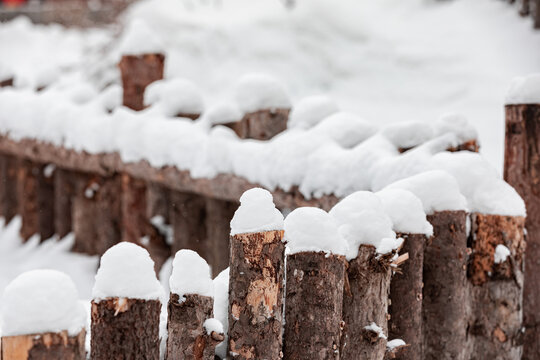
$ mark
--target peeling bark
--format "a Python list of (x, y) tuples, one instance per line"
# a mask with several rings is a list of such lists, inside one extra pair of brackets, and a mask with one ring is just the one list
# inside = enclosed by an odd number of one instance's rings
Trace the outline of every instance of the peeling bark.
[(85, 341), (85, 330), (83, 329), (77, 336), (69, 336), (66, 330), (59, 333), (52, 333), (36, 334), (13, 336), (6, 336), (1, 338), (1, 359), (6, 360), (86, 360)]
[(121, 298), (110, 298), (98, 302), (92, 301), (91, 306), (91, 360), (108, 360), (112, 359), (119, 360), (138, 359), (159, 360), (159, 325), (161, 305), (160, 300), (145, 300)]
[(284, 231), (267, 231), (269, 232), (238, 234), (231, 237), (230, 259), (229, 308), (229, 330), (228, 351), (232, 358), (245, 360), (264, 359), (272, 360), (281, 359), (282, 355), (282, 307), (284, 291), (283, 287), (284, 271), (284, 254), (285, 246), (282, 240)]
[(220, 272), (229, 266), (229, 245), (230, 223), (238, 206), (236, 203), (212, 199), (206, 199), (206, 230), (209, 247), (208, 256), (208, 261), (212, 269), (213, 276), (217, 276)]
[(123, 55), (119, 65), (121, 73), (123, 89), (123, 105), (137, 111), (144, 109), (144, 92), (146, 87), (151, 83), (157, 80), (163, 79), (164, 63), (165, 57), (161, 54), (145, 54), (140, 56), (132, 55)]
[(284, 358), (292, 360), (315, 359), (340, 359), (340, 340), (343, 323), (342, 322), (343, 291), (345, 282), (346, 260), (341, 256), (331, 255), (327, 256), (324, 252), (302, 252), (287, 256), (287, 278), (285, 310)]

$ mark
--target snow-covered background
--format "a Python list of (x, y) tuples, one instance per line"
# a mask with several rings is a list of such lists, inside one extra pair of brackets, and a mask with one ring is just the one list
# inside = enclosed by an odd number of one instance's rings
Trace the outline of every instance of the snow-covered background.
[[(288, 9), (278, 0), (206, 0), (143, 0), (129, 9), (122, 21), (128, 26), (144, 22), (152, 31), (151, 44), (164, 48), (166, 55), (166, 78), (180, 77), (191, 80), (202, 89), (206, 103), (210, 104), (230, 96), (231, 86), (241, 75), (251, 72), (264, 72), (275, 76), (285, 84), (294, 102), (308, 95), (325, 94), (335, 99), (343, 110), (351, 111), (376, 124), (415, 120), (431, 122), (448, 111), (464, 113), (478, 130), (483, 153), (500, 172), (502, 164), (504, 128), (504, 99), (512, 77), (540, 71), (540, 32), (534, 32), (529, 20), (520, 18), (514, 8), (505, 2), (494, 0), (431, 1), (427, 0), (298, 0), (295, 9)], [(59, 26), (34, 26), (24, 19), (0, 25), (0, 78), (14, 75), (16, 88), (36, 88), (54, 83), (76, 84), (87, 83), (98, 92), (109, 83), (119, 83), (119, 73), (116, 67), (121, 48), (130, 39), (117, 40), (121, 29), (118, 25), (105, 29), (67, 30)], [(61, 269), (74, 279), (82, 298), (89, 300), (98, 258), (69, 253), (70, 239), (38, 245), (35, 240), (22, 244), (17, 234), (20, 221), (0, 228), (0, 292), (18, 273), (35, 268)]]

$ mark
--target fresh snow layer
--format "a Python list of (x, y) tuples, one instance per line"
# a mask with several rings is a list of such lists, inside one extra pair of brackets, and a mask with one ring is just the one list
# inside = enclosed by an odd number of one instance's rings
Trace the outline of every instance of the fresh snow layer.
[(311, 133), (328, 137), (344, 148), (351, 148), (359, 144), (376, 133), (377, 129), (375, 126), (368, 122), (353, 114), (344, 112), (337, 112), (324, 119), (311, 129)]
[(406, 345), (405, 341), (404, 341), (401, 339), (394, 339), (392, 340), (387, 342), (386, 346), (388, 350), (391, 350), (397, 347), (404, 346)]
[(144, 98), (144, 103), (148, 106), (152, 105), (151, 111), (160, 113), (167, 117), (173, 117), (179, 114), (201, 114), (204, 109), (204, 102), (202, 92), (195, 84), (188, 80), (178, 78), (157, 81), (152, 83), (145, 89)]
[(403, 189), (385, 189), (376, 193), (380, 200), (386, 213), (392, 221), (393, 225), (393, 230), (400, 233), (419, 234), (423, 234), (429, 237), (433, 234), (433, 227), (428, 221), (421, 200), (411, 192)]
[(203, 324), (204, 329), (207, 334), (212, 334), (210, 333), (215, 332), (219, 334), (223, 334), (224, 332), (223, 324), (218, 319), (214, 318), (209, 318), (211, 319), (206, 319), (204, 323)]
[[(229, 300), (228, 296), (229, 290), (229, 268), (228, 268), (219, 273), (213, 281), (214, 291), (214, 298), (213, 309), (214, 317), (220, 321), (224, 329), (228, 329), (228, 312)], [(216, 355), (220, 356), (223, 360), (226, 356), (227, 352), (227, 333), (224, 332), (225, 337), (224, 341), (216, 346)]]
[(494, 255), (494, 263), (496, 264), (504, 263), (511, 254), (510, 250), (505, 246), (500, 244), (496, 246), (496, 247)]
[(272, 195), (269, 191), (261, 188), (253, 188), (244, 192), (240, 198), (240, 206), (236, 211), (231, 222), (231, 235), (235, 235), (243, 233), (250, 233), (266, 231), (279, 230), (283, 230), (283, 215), (275, 206)]
[(294, 105), (291, 111), (288, 123), (288, 128), (295, 128), (308, 129), (316, 125), (324, 119), (333, 114), (339, 111), (339, 108), (335, 101), (324, 95), (319, 95), (315, 96), (311, 96), (303, 98)]
[(391, 241), (388, 239), (396, 239), (396, 233), (392, 230), (393, 226), (392, 219), (387, 215), (382, 202), (376, 194), (366, 191), (358, 191), (346, 197), (339, 202), (330, 210), (330, 214), (336, 221), (339, 227), (339, 232), (347, 242), (348, 246), (346, 257), (349, 260), (356, 258), (360, 245), (372, 245), (381, 253), (387, 253), (397, 248), (402, 243), (399, 241)]
[(120, 54), (127, 55), (138, 55), (158, 53), (162, 53), (166, 50), (164, 44), (160, 37), (160, 34), (156, 33), (148, 23), (141, 19), (135, 19), (128, 23), (121, 36), (119, 41), (118, 48)]
[(170, 292), (179, 295), (180, 299), (186, 295), (191, 294), (196, 294), (209, 297), (213, 297), (213, 283), (211, 277), (210, 267), (204, 259), (194, 251), (190, 250), (180, 250), (175, 255), (172, 267), (172, 274), (170, 278)]
[(240, 121), (242, 119), (243, 115), (238, 106), (233, 103), (222, 102), (214, 105), (209, 108), (204, 114), (204, 119), (211, 125), (215, 125), (231, 123)]
[(71, 337), (77, 334), (86, 326), (86, 311), (84, 306), (79, 300), (78, 292), (71, 278), (64, 273), (54, 270), (32, 270), (19, 275), (5, 288), (2, 299), (2, 311), (0, 315), (0, 320), (3, 336), (10, 336), (51, 332), (59, 332), (66, 330)]
[(248, 113), (266, 109), (278, 109), (282, 108), (289, 109), (291, 106), (291, 101), (282, 83), (270, 76), (263, 74), (254, 73), (242, 76), (237, 82), (235, 89), (235, 98), (238, 105), (244, 113)]
[(324, 252), (328, 254), (345, 255), (347, 251), (347, 244), (344, 238), (339, 234), (338, 225), (333, 217), (323, 210), (315, 207), (301, 207), (292, 211), (285, 219), (285, 238), (289, 250), (289, 254), (293, 254), (303, 252)]
[(449, 133), (455, 134), (457, 137), (459, 143), (463, 143), (472, 140), (478, 140), (478, 134), (476, 128), (473, 126), (471, 124), (467, 118), (461, 114), (457, 113), (448, 113), (443, 115), (435, 122), (434, 126), (435, 136), (440, 136)]
[(107, 250), (101, 258), (101, 263), (95, 278), (95, 284), (92, 291), (92, 297), (97, 301), (108, 298), (121, 297), (136, 299), (151, 300), (159, 299), (162, 296), (163, 290), (156, 276), (154, 269), (154, 263), (147, 250), (140, 246), (126, 242), (121, 242)]
[(539, 73), (521, 77), (517, 77), (512, 80), (509, 90), (506, 97), (506, 104), (510, 105), (517, 104), (540, 104), (540, 73)]

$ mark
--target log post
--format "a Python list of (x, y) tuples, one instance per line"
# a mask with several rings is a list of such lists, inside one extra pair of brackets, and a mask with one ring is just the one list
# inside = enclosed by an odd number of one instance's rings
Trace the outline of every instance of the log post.
[(265, 109), (245, 114), (240, 122), (224, 124), (234, 130), (240, 138), (247, 139), (268, 140), (285, 130), (286, 130), (290, 109)]
[(55, 198), (54, 181), (54, 174), (56, 171), (56, 166), (53, 164), (48, 164), (40, 166), (40, 170), (38, 174), (38, 202), (39, 224), (39, 233), (42, 241), (51, 238), (55, 233), (55, 209), (54, 202)]
[(208, 198), (206, 201), (206, 230), (209, 248), (208, 257), (208, 261), (212, 269), (213, 276), (217, 276), (220, 272), (229, 266), (229, 244), (230, 222), (238, 205), (232, 202)]
[(467, 215), (465, 211), (458, 211), (441, 211), (428, 216), (428, 219), (433, 226), (434, 234), (426, 246), (424, 254), (424, 269), (423, 274), (424, 284), (423, 299), (424, 359), (467, 359), (466, 338), (468, 307), (466, 270), (467, 262), (467, 233), (466, 229)]
[(77, 336), (69, 336), (67, 332), (36, 334), (2, 337), (2, 351), (1, 355), (2, 360), (31, 360), (35, 359), (46, 360), (56, 360), (60, 359), (73, 360), (86, 360), (85, 341), (85, 337), (86, 333), (84, 328)]
[(504, 179), (517, 190), (525, 202), (527, 210), (526, 226), (527, 230), (527, 244), (525, 264), (523, 307), (524, 325), (526, 330), (525, 335), (523, 359), (540, 359), (540, 296), (540, 283), (538, 276), (540, 269), (540, 240), (540, 152), (539, 148), (540, 140), (540, 104), (517, 104), (515, 105), (506, 105), (506, 129)]
[(533, 14), (534, 24), (534, 28), (536, 29), (540, 29), (540, 0), (535, 0), (534, 12)]
[(20, 199), (18, 206), (18, 212), (22, 219), (22, 223), (20, 233), (23, 241), (27, 241), (32, 236), (39, 233), (39, 217), (38, 194), (38, 175), (41, 170), (36, 164), (28, 160), (24, 159), (19, 161), (17, 175), (17, 198)]
[(137, 111), (144, 109), (144, 93), (145, 89), (150, 83), (163, 78), (164, 64), (165, 57), (161, 54), (144, 54), (139, 56), (135, 55), (123, 55), (119, 65), (121, 73), (123, 88), (123, 105)]
[[(473, 214), (471, 239), (472, 245), (472, 251), (468, 267), (468, 277), (470, 282), (471, 316), (468, 326), (468, 338), (472, 343), (470, 347), (472, 351), (468, 358), (497, 358), (503, 355), (505, 359), (521, 359), (523, 342), (522, 323), (523, 273), (525, 246), (524, 230), (525, 218), (496, 215)], [(502, 250), (508, 250), (509, 254), (497, 254), (497, 248), (502, 246)]]
[(189, 249), (196, 252), (205, 259), (208, 259), (209, 249), (207, 241), (207, 230), (205, 225), (206, 213), (206, 201), (201, 195), (173, 191), (171, 194), (171, 214), (170, 216), (173, 228), (173, 242), (171, 246), (171, 250), (173, 254), (182, 249)]
[(0, 193), (1, 215), (4, 217), (6, 224), (10, 222), (13, 217), (18, 214), (17, 187), (17, 182), (18, 160), (12, 156), (8, 155), (1, 155), (0, 158), (1, 174)]
[[(74, 198), (77, 193), (77, 186), (82, 187), (84, 186), (84, 180), (85, 176), (83, 174), (68, 170), (59, 168), (57, 168), (54, 173), (54, 224), (55, 232), (61, 239), (73, 231), (72, 218), (73, 204)], [(79, 189), (79, 191), (85, 191), (80, 189)]]

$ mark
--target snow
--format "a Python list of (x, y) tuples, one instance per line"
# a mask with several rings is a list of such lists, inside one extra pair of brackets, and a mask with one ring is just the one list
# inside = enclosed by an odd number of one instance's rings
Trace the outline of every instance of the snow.
[(202, 92), (195, 84), (188, 80), (179, 78), (156, 81), (152, 83), (145, 89), (144, 98), (144, 105), (151, 106), (150, 111), (160, 113), (167, 117), (173, 117), (179, 114), (201, 114), (204, 109), (204, 104)]
[(511, 254), (510, 250), (505, 246), (500, 244), (496, 246), (496, 247), (494, 255), (494, 263), (497, 264), (504, 263)]
[(223, 334), (224, 332), (223, 324), (218, 319), (214, 318), (209, 318), (211, 319), (206, 319), (204, 323), (203, 322), (203, 326), (207, 334), (212, 334), (210, 333), (215, 332), (219, 334)]
[(215, 125), (231, 123), (240, 121), (243, 117), (242, 113), (238, 107), (233, 103), (222, 102), (214, 105), (209, 108), (203, 115), (204, 119), (211, 125)]
[(283, 215), (275, 206), (272, 195), (269, 191), (261, 188), (253, 188), (244, 192), (240, 198), (240, 206), (236, 211), (231, 222), (231, 235), (235, 235), (245, 233), (251, 233), (276, 230), (283, 230)]
[(4, 290), (2, 300), (3, 305), (0, 320), (3, 336), (10, 336), (30, 334), (39, 334), (49, 332), (60, 332), (66, 329), (70, 336), (76, 336), (86, 325), (86, 311), (84, 306), (79, 300), (79, 296), (75, 285), (69, 276), (59, 271), (42, 269), (25, 272), (14, 279)]
[[(224, 329), (228, 329), (228, 312), (229, 300), (228, 296), (229, 290), (229, 268), (228, 268), (219, 273), (213, 281), (214, 291), (214, 298), (213, 309), (214, 317), (220, 321)], [(222, 358), (225, 358), (227, 351), (227, 331), (224, 332), (225, 337), (224, 341), (216, 346), (216, 354)]]
[(177, 252), (174, 258), (172, 270), (172, 274), (170, 278), (170, 289), (171, 293), (179, 295), (180, 299), (189, 294), (195, 294), (209, 297), (213, 297), (213, 283), (211, 277), (210, 267), (204, 259), (194, 251), (185, 249)]
[(506, 105), (521, 104), (540, 104), (540, 74), (536, 73), (521, 77), (517, 77), (512, 80), (509, 90), (506, 96)]
[(433, 138), (434, 136), (434, 131), (432, 127), (423, 122), (415, 121), (406, 121), (402, 122), (391, 124), (382, 129), (381, 134), (399, 149), (403, 149), (403, 150), (417, 146)]
[(301, 207), (292, 211), (285, 219), (285, 239), (287, 243), (289, 254), (294, 254), (302, 252), (324, 252), (328, 254), (345, 255), (347, 251), (347, 243), (340, 235), (338, 229), (338, 225), (333, 217), (325, 211), (321, 209), (313, 207)]
[(352, 148), (376, 133), (377, 129), (375, 126), (368, 122), (353, 114), (344, 112), (337, 112), (324, 119), (311, 129), (310, 133), (319, 134), (328, 137), (344, 148)]
[(92, 290), (92, 294), (94, 301), (98, 301), (109, 298), (119, 297), (135, 299), (150, 300), (160, 299), (163, 293), (163, 290), (158, 280), (154, 271), (154, 263), (147, 250), (140, 246), (126, 242), (122, 242), (108, 249), (101, 258), (101, 262), (95, 278), (95, 283)]
[(376, 193), (380, 200), (386, 213), (392, 221), (393, 225), (393, 229), (395, 232), (415, 234), (423, 234), (429, 237), (433, 234), (433, 227), (428, 221), (421, 200), (411, 192), (403, 189), (385, 189)]
[(431, 215), (438, 211), (453, 210), (467, 210), (467, 202), (465, 198), (461, 193), (456, 179), (446, 172), (439, 170), (431, 170), (394, 182), (385, 189), (402, 189), (407, 190), (413, 193), (421, 200), (426, 214)]
[(385, 239), (395, 239), (397, 234), (392, 230), (393, 224), (391, 219), (386, 213), (382, 203), (378, 196), (371, 192), (365, 191), (358, 191), (346, 197), (336, 204), (329, 212), (331, 216), (335, 218), (339, 228), (339, 233), (347, 240), (348, 247), (346, 256), (349, 261), (357, 257), (360, 245), (371, 245), (385, 253), (395, 249), (401, 244), (397, 241), (392, 243)]
[(378, 334), (379, 338), (386, 339), (387, 339), (386, 335), (384, 333), (383, 329), (375, 323), (373, 322), (369, 325), (364, 327), (365, 330), (374, 332)]
[(386, 346), (388, 350), (391, 350), (397, 347), (404, 346), (406, 345), (405, 341), (404, 341), (401, 339), (394, 339), (392, 340), (387, 342)]
[(294, 105), (291, 111), (288, 123), (288, 128), (296, 128), (307, 129), (311, 128), (327, 117), (339, 111), (339, 108), (335, 101), (324, 95), (316, 95), (303, 98), (296, 103)]
[(118, 48), (119, 53), (123, 55), (138, 55), (159, 53), (163, 53), (165, 49), (165, 46), (158, 33), (152, 29), (152, 26), (142, 19), (135, 19), (128, 23), (121, 36), (119, 41)]
[(440, 136), (448, 133), (452, 133), (456, 135), (459, 143), (464, 143), (471, 140), (476, 140), (478, 137), (478, 133), (476, 129), (464, 115), (459, 113), (448, 113), (441, 116), (434, 124), (435, 136)]
[(257, 73), (243, 75), (237, 82), (235, 86), (235, 99), (241, 111), (245, 113), (255, 112), (259, 110), (270, 109), (289, 109), (292, 104), (283, 84), (273, 77), (266, 74)]

